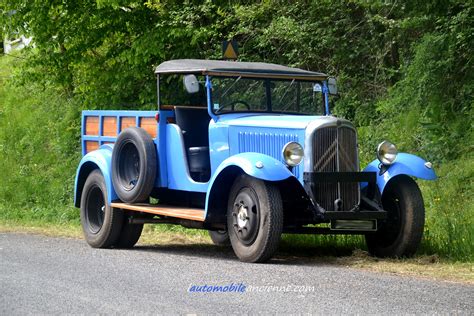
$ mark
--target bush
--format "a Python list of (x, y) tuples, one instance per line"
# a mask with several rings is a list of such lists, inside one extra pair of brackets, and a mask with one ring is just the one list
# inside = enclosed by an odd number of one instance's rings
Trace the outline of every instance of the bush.
[[(0, 87), (0, 173), (5, 179), (0, 187), (0, 206), (2, 210), (2, 217), (9, 219), (21, 219), (26, 218), (57, 222), (66, 221), (77, 221), (78, 212), (72, 207), (72, 197), (75, 169), (79, 160), (80, 115), (81, 109), (78, 104), (53, 87), (31, 82), (24, 86), (17, 86), (10, 80), (2, 80)], [(0, 58), (0, 66), (3, 78), (12, 76), (11, 72), (6, 71), (9, 67), (8, 63), (22, 64), (18, 58), (7, 56)]]

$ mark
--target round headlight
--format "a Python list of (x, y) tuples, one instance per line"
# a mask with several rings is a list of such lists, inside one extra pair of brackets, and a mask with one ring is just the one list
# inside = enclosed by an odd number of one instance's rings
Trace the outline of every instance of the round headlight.
[(296, 166), (301, 163), (302, 160), (304, 156), (304, 151), (302, 147), (299, 143), (295, 142), (288, 142), (283, 148), (283, 152), (282, 152), (284, 160), (288, 166)]
[(395, 145), (387, 141), (384, 141), (378, 145), (377, 150), (377, 157), (382, 164), (385, 165), (391, 165), (396, 159), (398, 151)]

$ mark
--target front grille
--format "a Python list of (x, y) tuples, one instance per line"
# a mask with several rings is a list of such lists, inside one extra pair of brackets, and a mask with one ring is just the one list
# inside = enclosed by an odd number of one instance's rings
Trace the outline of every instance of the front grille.
[[(357, 144), (356, 133), (353, 129), (345, 126), (335, 127), (325, 127), (315, 130), (312, 137), (313, 157), (313, 168), (314, 172), (353, 172), (358, 171)], [(347, 182), (345, 183), (315, 183), (313, 195), (317, 203), (327, 211), (335, 211), (334, 201), (338, 199), (342, 200), (343, 204), (342, 211), (350, 211), (355, 205), (359, 204), (359, 184)]]

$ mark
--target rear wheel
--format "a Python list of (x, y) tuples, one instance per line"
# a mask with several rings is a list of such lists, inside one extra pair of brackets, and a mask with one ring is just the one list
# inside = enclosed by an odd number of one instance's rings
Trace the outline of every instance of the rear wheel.
[(375, 233), (366, 235), (366, 240), (369, 252), (373, 255), (380, 257), (408, 257), (414, 255), (421, 241), (423, 233), (425, 216), (423, 198), (418, 186), (414, 180), (407, 176), (397, 176), (388, 183), (382, 195), (382, 203), (384, 210), (388, 212), (388, 217), (385, 221), (380, 223), (380, 229)]
[(231, 190), (228, 206), (227, 221), (228, 232), (232, 247), (235, 253), (240, 260), (246, 262), (263, 262), (268, 260), (277, 250), (283, 228), (283, 210), (281, 197), (278, 188), (270, 182), (266, 182), (246, 175), (241, 175), (236, 180)]
[(122, 230), (123, 218), (123, 212), (113, 208), (107, 204), (107, 192), (104, 178), (100, 170), (94, 170), (89, 175), (84, 185), (81, 200), (80, 214), (82, 226), (85, 238), (88, 244), (95, 248), (105, 248), (113, 246), (118, 239)]
[(211, 239), (215, 245), (220, 246), (228, 246), (230, 245), (230, 241), (229, 236), (227, 230), (220, 230), (218, 231), (209, 231), (209, 234)]
[(130, 217), (124, 213), (124, 218), (123, 225), (121, 230), (120, 235), (116, 243), (115, 242), (115, 247), (120, 248), (132, 248), (138, 241), (141, 235), (144, 225), (142, 224), (131, 224), (129, 221)]

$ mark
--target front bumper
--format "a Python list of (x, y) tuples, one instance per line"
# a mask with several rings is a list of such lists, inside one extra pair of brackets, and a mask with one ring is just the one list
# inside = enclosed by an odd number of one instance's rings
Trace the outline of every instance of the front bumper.
[[(315, 218), (319, 221), (338, 220), (378, 220), (387, 218), (387, 213), (380, 206), (375, 199), (376, 193), (376, 172), (304, 172), (304, 184), (305, 190), (312, 202), (314, 209)], [(360, 203), (348, 211), (327, 211), (320, 206), (316, 201), (314, 194), (317, 183), (348, 183), (346, 182), (369, 183), (360, 197)]]

